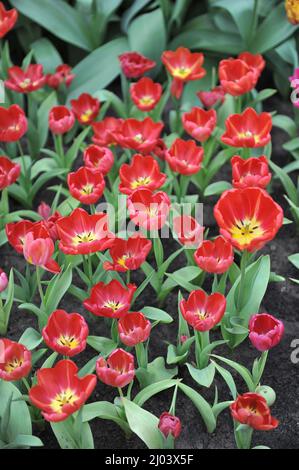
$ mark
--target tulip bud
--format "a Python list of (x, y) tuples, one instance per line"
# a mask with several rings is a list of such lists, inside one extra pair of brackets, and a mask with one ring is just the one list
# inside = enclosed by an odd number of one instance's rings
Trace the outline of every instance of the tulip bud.
[(180, 338), (180, 342), (183, 344), (187, 341), (188, 337), (187, 335), (181, 335)]
[(8, 284), (8, 279), (6, 274), (1, 268), (0, 270), (0, 293), (4, 291), (6, 288)]
[(42, 201), (38, 207), (37, 211), (40, 216), (45, 220), (47, 220), (50, 216), (51, 212), (51, 208), (48, 204), (43, 201)]
[(267, 403), (267, 404), (270, 408), (274, 403), (276, 399), (276, 394), (274, 390), (271, 387), (263, 385), (258, 387), (257, 386), (256, 393), (257, 393), (261, 395), (266, 399)]
[(180, 437), (179, 436), (181, 432), (181, 422), (179, 418), (167, 412), (163, 412), (160, 417), (158, 427), (163, 434), (167, 438), (170, 433), (174, 438)]

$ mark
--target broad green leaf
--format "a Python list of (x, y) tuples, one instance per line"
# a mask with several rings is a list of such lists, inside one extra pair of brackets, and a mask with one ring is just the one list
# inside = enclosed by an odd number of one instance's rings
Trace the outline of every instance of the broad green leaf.
[(30, 415), (28, 407), (25, 401), (21, 401), (21, 394), (17, 387), (10, 382), (2, 381), (0, 383), (0, 394), (1, 398), (0, 403), (0, 418), (3, 418), (8, 402), (12, 399), (8, 422), (5, 430), (6, 444), (14, 442), (17, 436), (25, 434), (26, 435), (32, 435), (32, 428)]
[(59, 53), (53, 44), (46, 38), (41, 38), (34, 42), (33, 42), (31, 46), (36, 63), (43, 65), (44, 74), (49, 73), (54, 73), (56, 67), (62, 63), (62, 59)]
[(245, 382), (247, 386), (249, 391), (254, 391), (254, 383), (252, 379), (252, 377), (249, 371), (245, 367), (238, 363), (227, 358), (212, 354), (212, 358), (213, 357), (220, 360), (231, 367), (239, 373)]
[(82, 418), (83, 422), (87, 422), (92, 420), (96, 418), (112, 421), (116, 423), (126, 434), (130, 434), (130, 429), (126, 421), (120, 417), (119, 413), (116, 406), (110, 402), (104, 401), (99, 401), (101, 402), (96, 402), (88, 404), (83, 407), (82, 414)]
[(97, 336), (88, 336), (87, 341), (88, 344), (94, 349), (105, 356), (108, 356), (117, 346), (118, 345), (114, 343), (114, 341), (109, 338)]
[(295, 253), (297, 254), (293, 254), (288, 257), (288, 259), (298, 270), (299, 268), (299, 253)]
[(215, 366), (212, 362), (206, 367), (202, 369), (195, 368), (192, 364), (188, 363), (186, 365), (192, 378), (200, 385), (209, 388), (213, 382), (215, 373)]
[(36, 348), (43, 340), (43, 338), (40, 333), (33, 328), (29, 327), (24, 332), (21, 337), (20, 336), (19, 343), (20, 343), (26, 347), (27, 349), (32, 350)]
[(144, 307), (141, 311), (148, 319), (161, 322), (161, 323), (165, 323), (167, 324), (173, 322), (173, 318), (166, 312), (163, 310), (159, 309), (155, 307), (151, 307), (147, 306), (149, 307)]
[(198, 410), (202, 417), (205, 423), (208, 432), (211, 433), (215, 430), (216, 426), (216, 422), (214, 414), (211, 407), (207, 401), (197, 392), (190, 387), (180, 382), (179, 387), (182, 391), (193, 403)]
[(70, 264), (64, 272), (58, 274), (52, 278), (47, 288), (44, 299), (46, 310), (49, 316), (58, 306), (63, 297), (69, 288), (71, 284), (72, 280), (72, 268)]
[(206, 197), (214, 195), (218, 195), (223, 193), (225, 191), (232, 188), (232, 186), (229, 182), (225, 181), (219, 181), (209, 185), (205, 190), (204, 192), (204, 196)]
[(135, 397), (133, 401), (138, 405), (142, 407), (145, 402), (155, 395), (159, 393), (164, 390), (171, 388), (178, 384), (177, 380), (170, 379), (166, 379), (156, 383), (151, 384), (139, 392)]

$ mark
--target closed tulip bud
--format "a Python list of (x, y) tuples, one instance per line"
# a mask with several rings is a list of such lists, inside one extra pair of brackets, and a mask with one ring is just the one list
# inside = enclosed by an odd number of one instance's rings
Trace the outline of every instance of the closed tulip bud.
[(249, 323), (249, 338), (254, 347), (260, 351), (266, 351), (274, 347), (280, 342), (284, 332), (284, 326), (282, 322), (271, 315), (265, 313), (257, 314), (252, 316)]
[(0, 293), (4, 291), (6, 288), (8, 284), (8, 279), (6, 274), (1, 268), (0, 270)]
[(37, 211), (38, 213), (42, 218), (42, 219), (47, 220), (50, 216), (51, 212), (51, 208), (48, 204), (43, 201), (39, 204)]
[(163, 412), (160, 417), (158, 426), (163, 435), (167, 438), (170, 433), (174, 438), (178, 438), (181, 432), (182, 426), (181, 427), (181, 422), (179, 418), (167, 412)]

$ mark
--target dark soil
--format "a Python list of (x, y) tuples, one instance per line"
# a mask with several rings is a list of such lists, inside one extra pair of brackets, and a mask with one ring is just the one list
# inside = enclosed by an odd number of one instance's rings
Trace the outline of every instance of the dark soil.
[[(265, 296), (261, 311), (266, 311), (283, 320), (285, 325), (285, 335), (280, 345), (271, 350), (262, 383), (274, 388), (278, 397), (272, 408), (273, 415), (281, 421), (279, 427), (273, 432), (254, 432), (253, 445), (266, 445), (272, 448), (299, 448), (299, 399), (297, 386), (298, 382), (299, 364), (293, 364), (290, 360), (292, 339), (299, 338), (298, 286), (288, 279), (299, 277), (295, 268), (288, 262), (288, 256), (299, 251), (298, 237), (294, 225), (286, 225), (281, 230), (276, 239), (265, 248), (264, 253), (271, 253), (272, 271), (286, 277), (286, 281), (281, 283), (271, 283)], [(177, 448), (194, 449), (207, 449), (234, 448), (233, 423), (229, 411), (225, 410), (219, 417), (216, 431), (212, 434), (208, 434), (201, 418), (193, 404), (181, 392), (178, 397), (177, 412), (183, 422), (183, 431), (177, 442)], [(132, 449), (143, 448), (144, 444), (135, 436), (127, 440), (122, 432), (114, 423), (95, 419), (91, 424), (96, 448), (105, 449)], [(151, 338), (150, 351), (151, 359), (160, 356), (166, 357), (167, 342), (176, 342), (177, 321), (171, 324), (158, 326)], [(16, 305), (11, 317), (8, 337), (18, 339), (24, 330), (30, 326), (37, 327), (35, 319), (30, 313), (18, 310)], [(94, 319), (87, 315), (80, 303), (70, 296), (66, 296), (60, 306), (70, 312), (75, 311), (84, 314), (89, 323), (92, 335), (108, 335), (103, 321), (99, 318)], [(246, 340), (241, 346), (232, 352), (227, 348), (218, 348), (216, 353), (232, 358), (250, 369), (257, 352)], [(282, 149), (282, 143), (288, 139), (284, 132), (274, 129), (273, 134), (273, 160), (283, 166), (291, 159)], [(24, 260), (7, 245), (1, 249), (1, 268), (6, 269), (12, 266), (24, 271)], [(158, 416), (169, 408), (172, 391), (159, 394), (146, 403), (146, 408)], [(179, 368), (179, 376), (188, 384), (197, 390), (212, 404), (214, 397), (214, 389), (201, 388), (191, 379), (185, 366)], [(114, 390), (99, 382), (90, 401), (113, 400)], [(35, 429), (35, 434), (40, 436), (46, 448), (58, 448), (58, 444), (48, 424), (44, 430)], [(211, 228), (211, 233), (216, 233), (216, 228), (212, 213), (212, 209), (216, 199), (212, 198), (204, 203), (204, 225)], [(167, 297), (164, 308), (175, 320), (177, 317), (177, 292), (175, 291)], [(286, 209), (286, 216), (290, 217), (279, 182), (275, 181), (272, 187), (272, 196)], [(147, 288), (136, 305), (136, 309), (146, 305), (153, 305), (154, 296), (151, 288)], [(229, 400), (230, 396), (226, 385), (218, 375), (216, 381), (220, 401)], [(290, 107), (276, 98), (268, 101), (269, 110), (278, 109), (286, 114), (290, 112)], [(85, 364), (96, 353), (88, 347), (85, 352), (74, 358), (79, 366)], [(172, 266), (173, 271), (185, 265), (185, 259), (182, 255)], [(221, 171), (220, 179), (230, 179), (230, 164)], [(167, 241), (166, 252), (172, 252), (176, 247), (174, 241)], [(247, 391), (244, 384), (236, 377), (239, 393)], [(133, 281), (139, 284), (143, 279), (142, 274), (134, 272)], [(204, 287), (209, 293), (212, 279), (207, 277)], [(46, 201), (49, 197), (49, 192), (45, 191), (40, 197)]]

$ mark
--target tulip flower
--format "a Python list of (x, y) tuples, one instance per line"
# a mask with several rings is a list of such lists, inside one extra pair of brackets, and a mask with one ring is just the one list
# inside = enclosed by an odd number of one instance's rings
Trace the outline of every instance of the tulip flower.
[[(34, 229), (39, 230), (42, 224), (41, 222), (36, 223), (31, 221), (25, 220), (20, 221), (6, 224), (5, 230), (8, 241), (12, 247), (17, 251), (15, 252), (22, 254), (23, 250), (24, 241), (26, 233)], [(45, 236), (48, 236), (46, 229), (45, 230)]]
[(204, 61), (204, 57), (202, 53), (192, 53), (188, 48), (180, 47), (174, 51), (164, 51), (161, 58), (162, 62), (173, 78), (172, 86), (171, 89), (172, 95), (179, 99), (182, 93), (184, 83), (193, 80), (198, 80), (202, 78), (206, 75), (206, 70), (202, 66)]
[(144, 111), (149, 111), (155, 108), (161, 97), (163, 91), (162, 86), (158, 83), (156, 83), (151, 79), (147, 77), (143, 77), (137, 82), (131, 84), (130, 88), (130, 92), (132, 100), (139, 110)]
[(202, 243), (203, 237), (204, 228), (197, 222), (195, 218), (187, 215), (178, 216), (173, 219), (173, 230), (179, 241), (183, 245), (190, 247), (192, 246), (195, 247)]
[(108, 261), (105, 262), (103, 266), (105, 270), (112, 270), (121, 272), (125, 272), (129, 270), (135, 270), (139, 268), (145, 261), (150, 251), (152, 246), (152, 242), (144, 237), (142, 234), (135, 234), (126, 240), (115, 238), (113, 246), (109, 249), (109, 253), (112, 259), (112, 263)]
[(122, 71), (124, 75), (128, 78), (138, 78), (142, 76), (146, 72), (150, 70), (156, 66), (156, 62), (147, 58), (143, 55), (137, 52), (126, 52), (120, 55), (119, 54), (119, 59)]
[(258, 187), (263, 189), (270, 183), (271, 179), (271, 172), (269, 171), (269, 167), (267, 157), (263, 156), (258, 157), (254, 157), (244, 160), (239, 156), (235, 156), (231, 158), (232, 172), (232, 183), (235, 188)]
[(88, 399), (96, 385), (96, 376), (92, 374), (81, 377), (78, 376), (78, 368), (75, 363), (70, 360), (61, 360), (53, 368), (42, 368), (37, 371), (37, 384), (30, 389), (29, 394), (29, 398), (33, 405), (40, 409), (45, 420), (52, 422), (58, 422), (66, 419), (81, 408)]
[(244, 250), (251, 252), (261, 249), (267, 242), (273, 239), (283, 223), (283, 210), (265, 191), (259, 188), (246, 188), (244, 189), (233, 189), (224, 192), (217, 203), (214, 208), (214, 215), (220, 229), (220, 233), (232, 243), (237, 249)]
[(273, 348), (280, 342), (282, 337), (284, 333), (284, 326), (282, 322), (271, 315), (264, 313), (254, 315), (250, 318), (249, 325), (249, 338), (254, 347), (258, 350), (263, 352)]
[(70, 193), (74, 198), (78, 200), (83, 204), (95, 204), (100, 199), (103, 194), (105, 187), (105, 181), (103, 176), (101, 172), (93, 170), (87, 167), (81, 167), (75, 172), (69, 173), (67, 177), (67, 182), (69, 189)]
[(179, 173), (183, 175), (189, 175), (196, 174), (200, 170), (204, 152), (202, 148), (197, 146), (193, 140), (184, 141), (183, 139), (177, 138), (173, 143), (169, 150), (165, 154), (165, 158), (171, 169), (175, 172)]
[(49, 127), (51, 131), (55, 134), (59, 135), (67, 133), (73, 126), (75, 122), (75, 117), (72, 111), (65, 106), (55, 106), (50, 110), (49, 117)]
[(166, 438), (171, 434), (174, 438), (178, 438), (181, 433), (182, 428), (180, 419), (166, 411), (161, 414), (159, 421), (158, 427), (162, 433)]
[(69, 87), (70, 86), (75, 76), (76, 75), (72, 74), (72, 69), (69, 65), (65, 64), (62, 64), (58, 66), (57, 65), (55, 73), (47, 75), (47, 85), (52, 88), (54, 89), (58, 89), (64, 82), (67, 87)]
[(27, 69), (23, 71), (20, 67), (16, 66), (10, 67), (8, 70), (8, 78), (5, 82), (5, 86), (10, 89), (16, 92), (23, 93), (27, 93), (35, 91), (43, 87), (46, 81), (46, 77), (43, 73), (43, 66), (39, 64), (30, 64)]
[(261, 54), (253, 54), (249, 52), (243, 52), (238, 55), (238, 59), (239, 59), (246, 63), (246, 65), (250, 68), (256, 73), (257, 77), (259, 77), (265, 67), (266, 63)]
[(113, 166), (114, 162), (114, 157), (113, 153), (109, 148), (105, 147), (101, 147), (97, 145), (90, 145), (84, 150), (83, 157), (84, 163), (87, 168), (99, 171), (104, 175), (108, 174)]
[(49, 205), (42, 201), (38, 207), (38, 211), (37, 209), (38, 214), (42, 217), (44, 226), (47, 230), (48, 231), (50, 236), (54, 242), (57, 240), (58, 236), (56, 225), (57, 220), (61, 217), (62, 217), (60, 213), (56, 210), (52, 215), (51, 212), (51, 208)]
[(197, 93), (198, 98), (200, 99), (202, 103), (205, 108), (210, 108), (214, 106), (218, 103), (222, 104), (224, 102), (225, 98), (225, 92), (222, 86), (217, 86), (212, 89), (213, 90), (207, 91), (201, 91)]
[(43, 219), (47, 220), (50, 216), (51, 212), (51, 208), (48, 204), (43, 201), (39, 204), (37, 211), (38, 213), (42, 218)]
[(107, 362), (102, 356), (97, 360), (96, 367), (96, 372), (100, 380), (107, 385), (115, 387), (122, 388), (129, 384), (133, 380), (135, 375), (134, 360), (134, 356), (127, 352), (122, 349), (116, 349), (108, 357)]
[(118, 280), (113, 280), (107, 284), (100, 282), (91, 288), (90, 297), (84, 300), (83, 304), (85, 308), (97, 316), (102, 316), (112, 318), (120, 318), (127, 313), (128, 313), (136, 288), (135, 284), (128, 284), (125, 288)]
[(119, 172), (120, 182), (119, 189), (121, 193), (129, 195), (133, 193), (134, 190), (144, 188), (154, 191), (162, 186), (165, 182), (167, 178), (165, 174), (161, 172), (158, 162), (152, 156), (143, 156), (139, 154), (135, 154), (129, 164), (123, 164), (120, 168)]
[(256, 430), (263, 431), (271, 430), (277, 427), (279, 423), (276, 419), (271, 416), (270, 410), (264, 397), (256, 393), (251, 393), (249, 392), (239, 396), (230, 406), (231, 413), (234, 420), (242, 424), (245, 424)]
[(6, 338), (2, 338), (0, 341), (0, 379), (7, 381), (16, 381), (26, 377), (31, 369), (31, 353), (24, 345), (10, 340)]
[(15, 163), (5, 156), (0, 156), (0, 191), (16, 182), (20, 175), (21, 170), (21, 166), (19, 164)]
[(19, 106), (14, 104), (7, 108), (0, 107), (0, 142), (14, 142), (19, 140), (27, 131), (28, 125), (26, 117), (24, 112)]
[(8, 279), (6, 274), (0, 267), (0, 293), (3, 292), (6, 288), (8, 284)]
[(219, 77), (220, 83), (224, 91), (229, 94), (233, 96), (239, 96), (244, 94), (250, 91), (255, 87), (258, 77), (255, 71), (247, 65), (243, 60), (230, 58), (222, 60), (219, 65)]
[(231, 114), (226, 120), (226, 131), (222, 136), (222, 142), (233, 147), (243, 147), (252, 148), (265, 146), (270, 141), (271, 137), (270, 132), (272, 128), (272, 119), (270, 114), (266, 112), (259, 114), (252, 108), (248, 108), (241, 114)]
[(118, 323), (118, 331), (121, 341), (127, 346), (132, 347), (147, 340), (150, 334), (151, 328), (151, 324), (149, 320), (143, 314), (139, 312), (134, 312), (132, 313), (128, 313), (121, 318)]
[(89, 215), (86, 211), (80, 208), (77, 208), (72, 212), (70, 216), (60, 218), (56, 223), (59, 241), (59, 249), (64, 253), (74, 255), (82, 254), (82, 255), (104, 250), (112, 246), (114, 237), (115, 237), (108, 229), (108, 223), (107, 214), (103, 213), (97, 213), (93, 215)]
[(152, 151), (152, 155), (153, 154), (163, 161), (165, 160), (165, 153), (167, 150), (167, 148), (165, 143), (162, 138), (158, 139), (155, 146)]
[(297, 1), (295, 0), (286, 0), (285, 2), (285, 6), (287, 17), (290, 23), (294, 24), (295, 25), (299, 24), (299, 6)]
[(201, 142), (205, 142), (211, 135), (216, 125), (217, 115), (215, 110), (213, 109), (207, 111), (201, 108), (197, 107), (193, 107), (190, 112), (183, 113), (182, 120), (183, 126), (186, 132), (192, 137), (197, 140)]
[(163, 123), (156, 123), (149, 117), (148, 117), (141, 121), (136, 119), (130, 118), (123, 121), (117, 131), (113, 131), (114, 140), (122, 147), (132, 149), (143, 154), (150, 153), (154, 148), (159, 138), (164, 125)]
[(18, 18), (18, 12), (15, 8), (8, 10), (6, 10), (2, 2), (0, 2), (0, 39), (4, 37), (14, 26)]
[(190, 293), (188, 300), (182, 299), (180, 303), (180, 309), (182, 314), (185, 319), (196, 331), (204, 332), (210, 330), (220, 322), (225, 312), (226, 304), (226, 299), (221, 293), (214, 293), (209, 296), (203, 290), (199, 289)]
[(40, 266), (45, 269), (53, 273), (57, 273), (60, 272), (60, 267), (57, 262), (52, 259), (54, 251), (54, 245), (53, 240), (49, 237), (39, 237), (39, 234), (32, 231), (29, 231), (24, 238), (23, 253), (26, 260), (31, 264), (36, 266)]
[(94, 134), (92, 140), (95, 144), (102, 147), (116, 145), (116, 141), (114, 137), (114, 133), (119, 131), (124, 120), (119, 118), (111, 117), (106, 117), (101, 121), (92, 123), (92, 127)]
[(196, 251), (194, 255), (194, 258), (197, 264), (203, 271), (211, 273), (220, 274), (224, 273), (229, 269), (232, 264), (234, 260), (234, 255), (232, 245), (231, 243), (221, 236), (220, 236), (213, 240), (204, 240), (203, 242)]
[(154, 193), (147, 189), (137, 189), (129, 196), (127, 202), (129, 215), (134, 224), (147, 230), (151, 230), (156, 231), (163, 227), (167, 219), (170, 208), (170, 200), (166, 192), (161, 191)]
[(100, 102), (97, 98), (93, 98), (90, 94), (86, 93), (82, 93), (78, 98), (79, 99), (74, 99), (70, 101), (73, 113), (79, 122), (84, 125), (89, 125), (95, 120), (98, 115), (100, 108)]
[(43, 338), (48, 347), (49, 347), (54, 351), (65, 356), (72, 357), (83, 351), (86, 347), (86, 340), (89, 332), (87, 324), (84, 318), (79, 313), (68, 313), (64, 310), (56, 310), (48, 317), (47, 325), (43, 328), (42, 333)]

